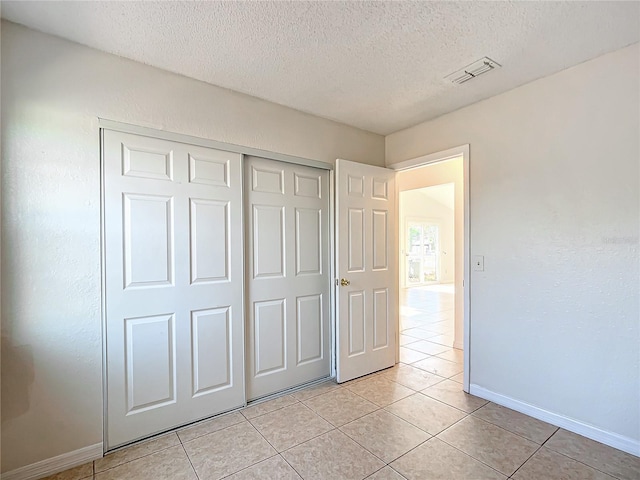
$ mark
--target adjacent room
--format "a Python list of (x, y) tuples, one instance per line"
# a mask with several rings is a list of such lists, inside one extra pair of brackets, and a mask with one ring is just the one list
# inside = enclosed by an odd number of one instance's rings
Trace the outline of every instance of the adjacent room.
[(461, 2), (437, 1), (1, 1), (0, 5), (1, 167), (0, 171), (1, 475), (3, 480), (216, 479), (640, 479), (640, 1)]

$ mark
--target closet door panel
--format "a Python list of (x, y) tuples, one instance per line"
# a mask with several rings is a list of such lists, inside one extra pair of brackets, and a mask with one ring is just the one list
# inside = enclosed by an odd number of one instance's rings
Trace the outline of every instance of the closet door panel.
[[(245, 161), (245, 197), (247, 252), (247, 344), (247, 397), (251, 400), (317, 379), (328, 376), (330, 372), (330, 309), (329, 246), (329, 200), (328, 171), (249, 156)], [(265, 312), (266, 304), (271, 309), (268, 317)]]
[(244, 405), (243, 330), (242, 168), (240, 155), (161, 139), (103, 130), (105, 318), (106, 358), (107, 450), (185, 424)]

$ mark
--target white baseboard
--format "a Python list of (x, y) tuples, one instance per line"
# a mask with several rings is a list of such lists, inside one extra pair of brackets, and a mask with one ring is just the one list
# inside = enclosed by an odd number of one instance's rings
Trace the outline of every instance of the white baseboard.
[(568, 417), (551, 412), (535, 406), (507, 396), (493, 392), (477, 385), (471, 383), (470, 388), (470, 393), (474, 395), (556, 426), (636, 456), (640, 456), (640, 441), (614, 433), (603, 430), (593, 426)]
[(38, 462), (4, 473), (0, 475), (2, 480), (36, 480), (51, 475), (55, 474), (97, 459), (103, 457), (103, 443), (96, 444)]

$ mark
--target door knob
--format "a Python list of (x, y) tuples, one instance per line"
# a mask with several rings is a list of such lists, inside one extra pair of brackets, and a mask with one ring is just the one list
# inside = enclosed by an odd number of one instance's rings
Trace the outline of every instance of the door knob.
[(340, 282), (341, 286), (348, 286), (350, 285), (350, 281), (346, 279), (342, 278)]

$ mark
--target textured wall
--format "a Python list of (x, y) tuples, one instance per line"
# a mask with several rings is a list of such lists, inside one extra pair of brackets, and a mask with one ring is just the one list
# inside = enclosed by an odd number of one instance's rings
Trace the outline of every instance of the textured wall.
[(102, 368), (100, 268), (100, 170), (97, 116), (135, 124), (329, 162), (338, 157), (378, 165), (384, 164), (384, 137), (342, 125), (123, 59), (3, 22), (2, 29), (2, 468), (4, 472), (102, 441)]
[(640, 438), (639, 292), (640, 154), (639, 45), (635, 44), (418, 126), (386, 137), (387, 165), (464, 144), (470, 144), (470, 223), (471, 255), (485, 255), (485, 272), (471, 272), (471, 383), (637, 442)]

